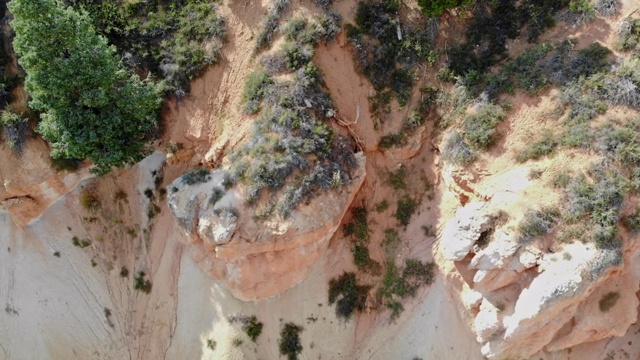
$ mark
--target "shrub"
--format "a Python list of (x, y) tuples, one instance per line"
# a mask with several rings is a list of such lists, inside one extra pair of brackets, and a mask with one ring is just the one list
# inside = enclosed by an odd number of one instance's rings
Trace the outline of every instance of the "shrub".
[(279, 348), (280, 354), (286, 356), (288, 360), (298, 360), (298, 354), (302, 353), (303, 348), (300, 339), (300, 334), (303, 330), (303, 327), (290, 322), (285, 324), (280, 333)]
[(556, 175), (553, 179), (553, 183), (554, 187), (559, 188), (566, 188), (569, 184), (571, 180), (571, 178), (568, 174), (562, 173)]
[(544, 208), (540, 210), (532, 210), (527, 212), (518, 227), (519, 236), (518, 240), (521, 244), (525, 244), (540, 236), (550, 233), (558, 221), (560, 216), (559, 210), (552, 208)]
[(456, 164), (462, 165), (467, 164), (475, 160), (476, 156), (474, 152), (471, 148), (465, 141), (462, 135), (459, 132), (455, 131), (445, 140), (442, 152), (442, 156), (445, 160), (450, 162)]
[(129, 270), (124, 266), (122, 266), (119, 275), (124, 278), (129, 276)]
[(358, 284), (354, 273), (348, 272), (344, 272), (340, 277), (331, 279), (329, 283), (329, 304), (333, 304), (336, 303), (336, 316), (339, 318), (348, 320), (350, 318), (354, 311), (360, 311), (364, 310), (368, 293), (371, 287)]
[(595, 15), (595, 9), (593, 5), (591, 0), (571, 0), (569, 4), (569, 12), (566, 19), (575, 24), (578, 24), (592, 19)]
[(608, 123), (599, 129), (597, 149), (602, 153), (613, 158), (626, 166), (630, 166), (635, 167), (640, 166), (640, 142), (637, 135), (637, 128), (640, 127), (640, 124), (626, 123), (622, 126), (615, 126), (611, 123)]
[[(283, 73), (287, 70), (287, 66), (285, 56), (282, 51), (278, 51), (271, 53), (262, 55), (260, 58), (260, 64), (263, 68), (266, 73), (270, 75), (275, 75)], [(256, 107), (254, 108), (245, 108), (245, 112), (249, 113), (253, 113), (257, 112), (260, 108)], [(245, 103), (253, 102), (252, 106), (257, 105), (258, 100), (250, 100)]]
[(406, 169), (404, 166), (400, 166), (396, 171), (388, 172), (387, 175), (387, 183), (395, 190), (406, 190), (407, 186), (405, 181), (406, 175)]
[(465, 6), (470, 6), (475, 0), (419, 0), (418, 3), (423, 13), (427, 15), (436, 16), (442, 14), (446, 10), (458, 7)]
[(402, 225), (406, 227), (409, 223), (410, 219), (413, 214), (415, 210), (417, 205), (414, 200), (407, 195), (406, 195), (399, 199), (398, 200), (397, 205), (396, 218)]
[(396, 319), (397, 319), (404, 309), (403, 305), (398, 301), (391, 300), (386, 303), (386, 307), (392, 311), (390, 318), (392, 321)]
[(389, 149), (396, 146), (401, 146), (406, 144), (406, 138), (404, 134), (398, 133), (393, 133), (395, 134), (390, 134), (382, 136), (380, 139), (378, 146), (383, 149)]
[(263, 323), (258, 321), (257, 320), (256, 316), (254, 315), (249, 318), (242, 328), (243, 330), (251, 340), (255, 343), (257, 339), (260, 335), (262, 331), (263, 325)]
[(522, 150), (517, 154), (516, 159), (518, 162), (522, 163), (529, 160), (535, 160), (539, 159), (544, 156), (552, 154), (556, 149), (558, 145), (558, 141), (555, 140), (552, 133), (548, 131), (544, 134), (542, 139), (538, 141), (533, 143), (528, 147)]
[(622, 224), (630, 231), (634, 233), (638, 233), (640, 230), (640, 211), (635, 211), (634, 213), (627, 216), (622, 219)]
[(207, 339), (207, 348), (208, 348), (213, 351), (215, 351), (216, 345), (217, 347), (217, 342), (212, 339)]
[(399, 246), (401, 242), (401, 240), (397, 231), (393, 229), (386, 229), (384, 233), (385, 238), (382, 244), (383, 249), (385, 253), (386, 258), (390, 261), (394, 259), (396, 255)]
[(72, 237), (72, 244), (77, 247), (84, 248), (85, 248), (91, 245), (91, 241), (90, 241), (87, 239), (80, 239), (76, 236)]
[(319, 36), (327, 43), (335, 39), (341, 30), (342, 19), (339, 13), (335, 11), (331, 11), (327, 14), (320, 14), (316, 19), (318, 23), (318, 27), (317, 31)]
[(595, 0), (595, 8), (598, 13), (602, 16), (606, 17), (610, 17), (616, 15), (619, 9), (618, 8), (620, 5), (618, 0)]
[(242, 345), (243, 344), (243, 340), (239, 338), (235, 338), (232, 340), (232, 344), (234, 347), (238, 347)]
[(367, 210), (363, 207), (357, 207), (352, 210), (352, 220), (347, 224), (345, 224), (343, 230), (344, 236), (353, 236), (360, 240), (364, 241), (368, 239), (370, 231), (368, 227), (367, 218)]
[(396, 295), (401, 298), (404, 298), (410, 295), (414, 297), (417, 288), (412, 287), (401, 277), (396, 265), (392, 260), (387, 266), (382, 282), (382, 287), (378, 289), (377, 296), (383, 298), (392, 299), (393, 295)]
[(22, 155), (22, 152), (28, 138), (29, 134), (28, 120), (12, 111), (5, 109), (0, 112), (0, 124), (4, 129), (5, 137), (8, 145), (18, 156)]
[(376, 205), (376, 209), (375, 209), (377, 213), (381, 213), (387, 210), (389, 206), (389, 204), (387, 200), (385, 199)]
[(314, 0), (314, 3), (320, 7), (325, 10), (327, 10), (333, 2), (335, 0)]
[(369, 254), (369, 251), (366, 244), (356, 242), (352, 251), (354, 263), (360, 271), (362, 271), (376, 275), (380, 272), (380, 264), (372, 259)]
[(290, 71), (294, 71), (301, 68), (310, 62), (315, 52), (312, 46), (307, 44), (299, 44), (285, 43), (282, 48), (283, 54), (284, 52), (285, 63), (287, 67)]
[(248, 114), (253, 114), (259, 111), (259, 105), (263, 98), (269, 85), (274, 84), (272, 79), (264, 70), (256, 70), (249, 74), (246, 81), (243, 93), (244, 111)]
[(82, 159), (57, 158), (49, 158), (52, 167), (56, 172), (65, 171), (73, 171), (77, 170), (82, 162)]
[[(295, 72), (292, 80), (282, 80), (275, 82), (264, 89), (261, 113), (254, 125), (250, 140), (232, 154), (231, 160), (234, 165), (233, 177), (247, 186), (247, 200), (250, 204), (256, 202), (265, 191), (271, 192), (279, 214), (286, 218), (301, 203), (309, 200), (320, 191), (338, 187), (350, 181), (350, 170), (356, 163), (350, 140), (342, 137), (335, 138), (332, 129), (325, 120), (326, 111), (332, 107), (330, 99), (321, 87), (322, 83), (318, 69), (313, 63), (308, 63)], [(293, 174), (297, 175), (293, 181), (288, 180)], [(274, 196), (282, 190), (280, 199)]]
[(94, 191), (90, 189), (84, 189), (80, 195), (80, 205), (86, 210), (93, 212), (97, 211), (101, 207), (101, 203)]
[(619, 174), (618, 170), (599, 165), (591, 170), (594, 181), (593, 185), (583, 177), (577, 178), (572, 181), (566, 191), (566, 202), (567, 206), (565, 218), (569, 221), (574, 222), (584, 219), (592, 229), (589, 237), (600, 248), (610, 248), (616, 246), (617, 226), (620, 216), (620, 211), (626, 194), (628, 190), (627, 181)]
[(564, 104), (569, 105), (570, 111), (567, 119), (569, 123), (577, 124), (587, 122), (591, 120), (599, 115), (604, 113), (607, 109), (607, 105), (602, 101), (602, 97), (597, 94), (588, 87), (587, 80), (586, 78), (581, 78), (566, 85), (562, 91), (562, 100)]
[(606, 294), (599, 300), (599, 307), (602, 313), (603, 312), (607, 312), (616, 305), (620, 297), (620, 293), (618, 292), (610, 292)]
[(591, 128), (588, 123), (580, 123), (576, 124), (572, 124), (567, 128), (562, 136), (560, 141), (562, 145), (570, 147), (575, 147), (588, 149), (588, 148), (592, 147), (595, 141), (595, 136), (594, 132)]
[(206, 168), (197, 169), (191, 170), (182, 175), (182, 178), (185, 183), (190, 186), (193, 185), (206, 182), (210, 180), (210, 175), (211, 171)]
[(273, 3), (273, 7), (269, 11), (267, 15), (260, 25), (260, 29), (256, 38), (256, 44), (254, 48), (254, 53), (264, 49), (270, 48), (274, 36), (277, 30), (280, 19), (289, 6), (290, 0), (277, 0)]
[(423, 263), (421, 261), (414, 259), (407, 259), (405, 263), (405, 267), (402, 272), (402, 278), (409, 282), (411, 286), (418, 287), (422, 285), (430, 285), (434, 280), (434, 273), (433, 273), (435, 264), (433, 262)]
[(152, 219), (159, 214), (160, 214), (161, 210), (161, 208), (155, 204), (153, 203), (149, 203), (147, 210), (147, 215), (150, 220)]
[(135, 283), (134, 288), (143, 292), (147, 294), (149, 294), (150, 293), (152, 288), (152, 284), (150, 280), (146, 279), (145, 278), (146, 275), (144, 271), (139, 271), (135, 279)]
[(496, 138), (495, 134), (497, 125), (507, 116), (500, 107), (492, 104), (484, 104), (474, 113), (468, 114), (463, 121), (464, 136), (469, 141), (470, 145), (478, 149), (486, 150), (492, 145)]
[(211, 198), (210, 198), (209, 202), (211, 205), (215, 205), (225, 194), (225, 191), (221, 189), (217, 188), (214, 188), (212, 192)]
[(403, 126), (403, 130), (407, 131), (414, 130), (423, 124), (425, 120), (425, 117), (420, 114), (419, 112), (414, 110), (410, 114), (406, 120)]
[(640, 22), (636, 17), (636, 19), (628, 17), (623, 19), (619, 22), (617, 31), (618, 35), (618, 48), (623, 51), (630, 51), (637, 50), (640, 43)]

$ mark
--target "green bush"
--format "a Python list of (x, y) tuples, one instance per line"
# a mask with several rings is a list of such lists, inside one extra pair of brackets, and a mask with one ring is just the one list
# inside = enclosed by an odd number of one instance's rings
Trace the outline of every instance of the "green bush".
[(434, 280), (434, 263), (424, 263), (415, 259), (406, 259), (405, 268), (400, 272), (393, 260), (388, 263), (381, 285), (377, 292), (377, 297), (386, 302), (386, 306), (392, 310), (391, 320), (395, 319), (403, 309), (402, 304), (393, 299), (399, 298), (402, 299), (408, 296), (415, 296), (419, 288), (424, 285), (430, 285)]
[(357, 241), (354, 245), (352, 252), (354, 260), (354, 263), (358, 269), (358, 270), (375, 275), (379, 274), (380, 270), (380, 264), (372, 259), (371, 258), (366, 244)]
[(29, 136), (29, 130), (28, 121), (29, 120), (14, 112), (11, 108), (0, 111), (0, 126), (4, 128), (5, 138), (9, 147), (19, 156), (21, 155), (25, 144)]
[(637, 134), (640, 129), (640, 120), (626, 122), (621, 126), (610, 122), (606, 124), (599, 129), (597, 138), (598, 142), (597, 148), (603, 154), (611, 157), (625, 166), (630, 167), (636, 167), (640, 166), (640, 141)]
[(211, 179), (210, 175), (211, 171), (206, 168), (201, 168), (192, 170), (191, 170), (183, 174), (182, 177), (183, 181), (189, 186), (209, 181)]
[(329, 283), (329, 304), (333, 304), (336, 303), (336, 316), (339, 318), (348, 320), (352, 315), (354, 311), (360, 311), (364, 310), (368, 293), (370, 289), (370, 286), (359, 285), (357, 281), (354, 273), (348, 272), (344, 272), (340, 277), (331, 279)]
[(403, 305), (398, 301), (391, 300), (386, 303), (386, 307), (392, 311), (390, 318), (392, 321), (396, 319), (397, 319), (404, 309)]
[(405, 227), (408, 225), (411, 218), (417, 206), (416, 202), (412, 198), (407, 195), (405, 195), (397, 201), (396, 219)]
[(435, 265), (433, 262), (423, 263), (421, 261), (414, 259), (407, 259), (405, 263), (405, 267), (402, 272), (402, 278), (409, 282), (411, 286), (430, 285), (434, 280), (434, 269)]
[(584, 221), (591, 229), (589, 237), (599, 248), (609, 248), (617, 246), (617, 224), (620, 219), (620, 212), (623, 202), (628, 190), (628, 181), (622, 177), (617, 169), (608, 167), (601, 164), (591, 169), (592, 182), (583, 177), (573, 179), (565, 193), (566, 210), (565, 219), (570, 222)]
[(477, 149), (486, 150), (496, 141), (496, 126), (507, 116), (499, 106), (491, 104), (483, 104), (476, 112), (466, 115), (462, 123), (465, 139), (469, 141), (470, 145)]
[(260, 25), (260, 29), (258, 33), (254, 50), (255, 53), (261, 50), (269, 48), (273, 41), (274, 35), (276, 34), (279, 22), (284, 13), (287, 9), (290, 3), (290, 0), (277, 0), (273, 3), (273, 7), (269, 11), (267, 15)]
[(394, 133), (392, 134), (385, 135), (380, 138), (380, 140), (378, 146), (383, 149), (389, 149), (396, 146), (401, 146), (406, 144), (406, 138), (404, 134), (398, 133)]
[(343, 232), (345, 237), (353, 236), (357, 239), (364, 241), (368, 240), (369, 235), (370, 231), (368, 227), (367, 216), (367, 210), (363, 207), (356, 207), (351, 211), (352, 215), (352, 221), (344, 225)]
[(565, 146), (579, 148), (583, 148), (587, 149), (592, 147), (595, 141), (595, 132), (591, 128), (589, 124), (585, 123), (579, 123), (577, 124), (572, 124), (566, 129), (561, 138), (560, 143)]
[(242, 328), (249, 338), (255, 343), (257, 339), (260, 335), (262, 331), (263, 327), (263, 323), (258, 321), (255, 315), (247, 319), (246, 323), (244, 324)]
[(387, 175), (387, 184), (391, 186), (395, 190), (406, 190), (407, 186), (405, 181), (406, 175), (406, 169), (404, 166), (400, 166), (397, 170), (388, 172)]
[(310, 62), (315, 52), (312, 46), (307, 44), (294, 43), (285, 43), (282, 48), (284, 55), (285, 59), (285, 63), (287, 67), (290, 71), (294, 71), (301, 68)]
[(436, 16), (441, 14), (445, 11), (453, 8), (470, 6), (475, 0), (419, 0), (418, 3), (423, 13), (427, 15)]
[(161, 89), (148, 80), (143, 81), (125, 70), (113, 47), (109, 46), (105, 38), (97, 34), (87, 14), (77, 12), (71, 8), (63, 9), (59, 3), (53, 0), (14, 0), (8, 5), (14, 17), (11, 24), (16, 34), (14, 44), (20, 63), (28, 75), (24, 86), (31, 96), (30, 107), (41, 112), (41, 120), (36, 130), (51, 144), (53, 158), (88, 158), (95, 163), (94, 173), (105, 174), (114, 166), (120, 167), (138, 162), (144, 155), (145, 135), (156, 127), (157, 113), (161, 103)]
[(151, 293), (152, 285), (151, 280), (145, 279), (146, 273), (143, 271), (139, 271), (136, 277), (135, 276), (135, 281), (134, 288), (147, 294)]
[(208, 348), (213, 351), (215, 351), (217, 344), (217, 342), (212, 339), (207, 339), (207, 348)]
[(518, 241), (523, 244), (525, 244), (540, 236), (550, 233), (560, 218), (560, 214), (558, 210), (553, 208), (544, 208), (540, 210), (532, 210), (527, 212), (518, 227), (519, 236)]
[(571, 180), (571, 178), (568, 174), (562, 173), (556, 175), (553, 179), (553, 183), (554, 187), (559, 188), (566, 188), (569, 184)]
[(244, 111), (248, 114), (253, 114), (259, 111), (259, 105), (266, 92), (267, 87), (273, 83), (272, 78), (267, 73), (262, 70), (256, 70), (249, 74), (246, 81), (243, 93)]
[(525, 162), (529, 160), (536, 160), (541, 158), (544, 156), (554, 153), (558, 145), (558, 141), (554, 138), (552, 132), (546, 131), (541, 140), (533, 143), (526, 148), (520, 151), (516, 156), (516, 160), (521, 163)]
[(389, 204), (387, 200), (383, 200), (379, 203), (376, 205), (376, 209), (375, 209), (377, 213), (381, 213), (387, 210), (389, 206)]
[(281, 355), (286, 356), (288, 360), (298, 360), (298, 355), (302, 352), (303, 348), (300, 339), (300, 334), (303, 330), (303, 327), (290, 322), (285, 324), (280, 333), (279, 346), (279, 350)]
[(618, 48), (623, 51), (635, 51), (637, 52), (640, 47), (640, 19), (636, 18), (625, 18), (619, 23), (618, 28)]
[(90, 241), (87, 239), (80, 239), (76, 236), (73, 236), (72, 239), (72, 244), (77, 247), (84, 248), (85, 248), (91, 245), (91, 241)]
[(622, 220), (622, 224), (630, 231), (635, 234), (636, 233), (640, 232), (640, 211), (635, 211), (635, 212), (629, 215), (624, 217)]
[(465, 141), (462, 135), (459, 132), (455, 131), (445, 140), (441, 154), (444, 159), (452, 163), (462, 165), (467, 164), (475, 160), (476, 156), (474, 152), (471, 148)]

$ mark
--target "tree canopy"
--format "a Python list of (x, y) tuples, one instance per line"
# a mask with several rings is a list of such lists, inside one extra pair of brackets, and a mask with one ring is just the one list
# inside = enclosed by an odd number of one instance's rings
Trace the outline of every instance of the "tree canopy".
[(14, 48), (26, 73), (25, 88), (31, 97), (30, 107), (41, 112), (41, 120), (36, 129), (52, 146), (52, 158), (89, 158), (96, 166), (93, 171), (101, 174), (110, 171), (113, 166), (121, 167), (139, 161), (142, 157), (147, 134), (156, 127), (158, 110), (161, 103), (161, 88), (148, 79), (143, 81), (137, 75), (129, 73), (124, 67), (113, 46), (109, 45), (104, 37), (97, 34), (88, 15), (83, 12), (78, 12), (70, 7), (65, 8), (55, 0), (12, 0), (9, 4), (9, 9), (13, 14), (12, 26), (15, 32)]

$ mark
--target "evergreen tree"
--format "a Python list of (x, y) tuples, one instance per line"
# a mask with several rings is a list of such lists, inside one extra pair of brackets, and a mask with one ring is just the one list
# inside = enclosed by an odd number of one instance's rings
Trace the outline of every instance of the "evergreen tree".
[(15, 32), (14, 48), (26, 73), (25, 88), (31, 96), (30, 107), (41, 112), (41, 120), (36, 130), (52, 145), (52, 158), (89, 158), (96, 166), (93, 171), (102, 175), (111, 170), (112, 166), (120, 167), (137, 162), (142, 158), (146, 134), (156, 126), (158, 109), (161, 103), (161, 88), (149, 80), (142, 81), (124, 68), (113, 46), (109, 46), (105, 38), (97, 34), (87, 14), (77, 12), (70, 7), (65, 8), (55, 0), (12, 0), (9, 4), (9, 10), (13, 13), (14, 19), (11, 24)]

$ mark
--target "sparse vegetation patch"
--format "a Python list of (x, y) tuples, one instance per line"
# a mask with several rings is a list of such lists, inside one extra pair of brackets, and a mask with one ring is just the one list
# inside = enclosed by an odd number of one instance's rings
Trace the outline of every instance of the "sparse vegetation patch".
[(355, 274), (350, 272), (345, 272), (340, 277), (331, 279), (329, 283), (329, 304), (333, 304), (336, 303), (336, 316), (339, 318), (348, 320), (355, 311), (360, 311), (364, 310), (368, 293), (370, 289), (370, 286), (362, 285), (358, 284)]
[(300, 334), (304, 328), (291, 322), (285, 324), (280, 333), (279, 346), (279, 350), (281, 355), (286, 356), (287, 360), (297, 360), (299, 355), (303, 349), (300, 338)]

